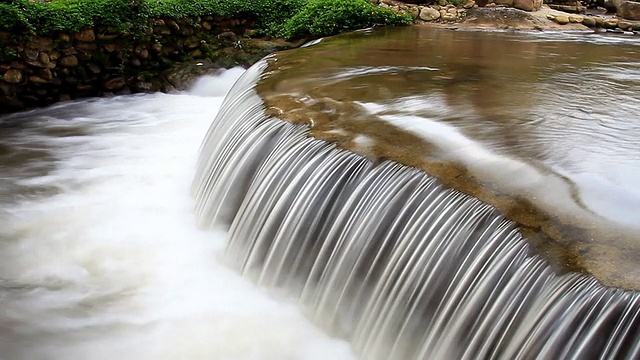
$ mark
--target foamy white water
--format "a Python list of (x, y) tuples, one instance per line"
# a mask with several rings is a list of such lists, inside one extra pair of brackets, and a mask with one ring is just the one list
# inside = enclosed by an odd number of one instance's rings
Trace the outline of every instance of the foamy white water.
[(21, 190), (0, 206), (0, 360), (48, 360), (279, 359), (349, 359), (354, 358), (346, 342), (328, 337), (311, 325), (292, 301), (273, 297), (219, 263), (218, 259), (226, 241), (225, 234), (196, 229), (189, 189), (200, 143), (222, 101), (222, 96), (241, 72), (233, 69), (218, 77), (203, 78), (190, 92), (179, 94), (157, 94), (120, 97), (66, 104), (17, 116), (30, 123), (5, 142), (16, 148), (45, 149), (49, 156), (25, 162), (24, 166), (48, 169), (35, 177), (31, 172), (0, 167), (0, 185)]

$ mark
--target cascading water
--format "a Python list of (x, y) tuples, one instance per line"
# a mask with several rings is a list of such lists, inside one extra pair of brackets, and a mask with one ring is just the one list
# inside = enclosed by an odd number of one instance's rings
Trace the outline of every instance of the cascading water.
[(0, 117), (0, 360), (196, 360), (215, 359), (243, 360), (353, 359), (347, 342), (328, 337), (310, 323), (290, 301), (271, 298), (217, 260), (224, 249), (226, 234), (198, 230), (193, 217), (193, 202), (189, 192), (199, 145), (227, 90), (243, 70), (235, 69), (218, 76), (203, 78), (193, 90), (176, 94), (148, 94), (62, 103), (53, 107)]
[(593, 278), (576, 273), (557, 275), (543, 259), (533, 254), (514, 223), (505, 219), (490, 206), (457, 191), (443, 188), (437, 181), (421, 171), (388, 161), (378, 163), (307, 136), (308, 128), (265, 116), (261, 100), (253, 89), (266, 63), (261, 62), (248, 71), (230, 92), (203, 145), (194, 187), (199, 223), (230, 230), (225, 261), (262, 285), (295, 295), (312, 318), (330, 332), (349, 339), (357, 353), (366, 359), (640, 359), (640, 294), (602, 286)]

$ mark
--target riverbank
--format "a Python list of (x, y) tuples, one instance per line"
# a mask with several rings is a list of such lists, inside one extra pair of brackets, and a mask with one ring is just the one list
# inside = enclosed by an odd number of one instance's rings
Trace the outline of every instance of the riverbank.
[[(375, 6), (365, 0), (272, 0), (248, 1), (226, 0), (221, 1), (199, 0), (191, 2), (179, 0), (55, 0), (48, 2), (32, 2), (25, 0), (14, 0), (0, 4), (0, 113), (12, 112), (51, 104), (72, 99), (139, 92), (170, 91), (181, 87), (173, 80), (184, 75), (184, 69), (194, 69), (197, 75), (203, 69), (229, 68), (235, 66), (249, 66), (273, 51), (299, 46), (306, 37), (320, 37), (376, 25), (401, 25), (411, 23), (411, 16)], [(180, 68), (178, 77), (173, 69)]]
[(431, 5), (422, 5), (393, 0), (375, 0), (379, 6), (391, 9), (395, 11), (411, 14), (416, 24), (468, 30), (504, 30), (527, 31), (585, 31), (640, 32), (640, 21), (617, 15), (615, 11), (607, 13), (605, 9), (589, 10), (582, 6), (557, 6), (553, 4), (548, 5), (536, 0), (498, 0), (494, 1), (472, 0), (458, 2), (450, 1), (438, 1)]
[(471, 0), (464, 2), (440, 1), (432, 5), (420, 5), (391, 0), (313, 0), (292, 0), (260, 1), (250, 6), (246, 3), (232, 0), (218, 1), (201, 0), (186, 3), (181, 0), (111, 0), (105, 1), (55, 0), (46, 3), (13, 0), (0, 7), (0, 113), (14, 112), (73, 99), (142, 92), (168, 92), (184, 88), (196, 75), (234, 66), (248, 66), (272, 52), (300, 46), (305, 40), (377, 25), (402, 25), (411, 23), (464, 30), (583, 31), (587, 32), (600, 31), (629, 32), (640, 31), (640, 21), (621, 20), (614, 15), (595, 15), (572, 14), (552, 9), (537, 0), (499, 1), (501, 5)]

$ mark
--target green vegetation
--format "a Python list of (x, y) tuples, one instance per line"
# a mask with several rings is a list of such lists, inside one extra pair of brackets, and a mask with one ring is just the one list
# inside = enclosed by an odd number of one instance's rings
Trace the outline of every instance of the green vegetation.
[(412, 23), (412, 17), (407, 14), (399, 14), (392, 11), (375, 6), (366, 0), (310, 0), (302, 10), (287, 20), (280, 30), (280, 34), (287, 38), (303, 36), (310, 34), (316, 36), (323, 36), (336, 34), (342, 32), (369, 27), (373, 25), (407, 25)]
[(105, 25), (117, 31), (134, 31), (143, 29), (149, 25), (149, 19), (161, 17), (180, 18), (195, 16), (214, 15), (225, 17), (255, 18), (260, 22), (261, 32), (274, 36), (301, 37), (308, 35), (323, 36), (375, 25), (398, 25), (411, 23), (411, 17), (374, 6), (365, 0), (54, 0), (50, 2), (31, 2), (27, 0), (0, 0), (0, 30), (7, 30), (31, 33), (39, 32), (45, 34), (55, 31), (77, 31), (83, 27), (99, 24)]

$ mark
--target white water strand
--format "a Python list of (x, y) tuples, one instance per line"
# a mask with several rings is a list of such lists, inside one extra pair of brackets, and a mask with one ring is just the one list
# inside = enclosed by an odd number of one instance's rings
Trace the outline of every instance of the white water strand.
[[(200, 175), (196, 179), (198, 209), (218, 208), (214, 211), (199, 211), (200, 222), (229, 228), (230, 239), (225, 258), (233, 267), (259, 282), (297, 297), (315, 321), (331, 332), (349, 339), (363, 359), (532, 359), (539, 355), (551, 359), (636, 359), (640, 357), (640, 294), (603, 287), (590, 277), (578, 274), (556, 275), (543, 259), (530, 253), (527, 243), (514, 225), (488, 205), (462, 193), (445, 188), (423, 172), (391, 162), (375, 164), (363, 157), (337, 149), (334, 145), (308, 137), (306, 128), (261, 116), (256, 110), (262, 102), (249, 84), (225, 109), (235, 117), (218, 116), (212, 128), (224, 128), (223, 132), (211, 131), (200, 156)], [(256, 83), (259, 70), (245, 75)]]
[[(234, 69), (215, 77), (204, 77), (189, 93), (141, 95), (60, 104), (54, 107), (6, 117), (6, 122), (20, 122), (25, 129), (13, 138), (0, 138), (21, 153), (30, 147), (45, 149), (51, 156), (21, 166), (39, 166), (49, 170), (41, 176), (0, 177), (0, 181), (24, 190), (15, 199), (0, 206), (0, 360), (82, 360), (265, 359), (352, 359), (347, 343), (327, 337), (310, 325), (293, 303), (272, 298), (217, 261), (226, 241), (226, 233), (197, 230), (189, 190), (199, 144), (221, 103), (223, 95), (243, 70)], [(32, 192), (36, 189), (47, 188), (47, 192)]]

